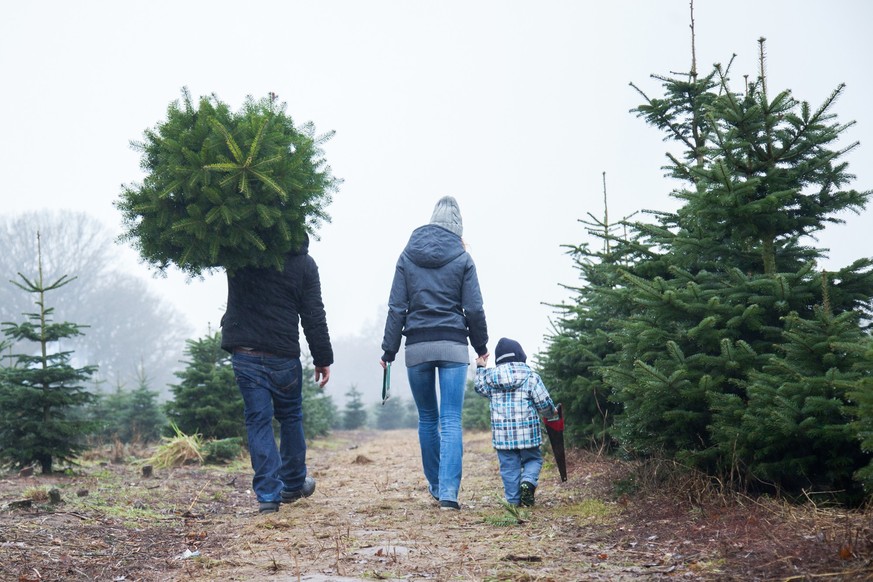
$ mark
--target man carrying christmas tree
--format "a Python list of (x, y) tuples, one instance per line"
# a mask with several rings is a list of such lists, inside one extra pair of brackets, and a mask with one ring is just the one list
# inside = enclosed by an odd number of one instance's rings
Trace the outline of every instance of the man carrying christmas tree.
[[(328, 382), (333, 355), (322, 297), (317, 264), (308, 253), (308, 236), (299, 250), (286, 255), (282, 269), (246, 267), (228, 273), (228, 296), (226, 312), (222, 318), (222, 348), (231, 353), (235, 377), (244, 401), (246, 426), (252, 466), (254, 471), (253, 486), (261, 513), (277, 512), (281, 503), (290, 503), (315, 492), (315, 480), (307, 475), (305, 438), (302, 420), (302, 365), (300, 360), (299, 327), (302, 326), (313, 360), (316, 382), (321, 388)], [(275, 416), (281, 429), (278, 448), (273, 432), (272, 420)]]

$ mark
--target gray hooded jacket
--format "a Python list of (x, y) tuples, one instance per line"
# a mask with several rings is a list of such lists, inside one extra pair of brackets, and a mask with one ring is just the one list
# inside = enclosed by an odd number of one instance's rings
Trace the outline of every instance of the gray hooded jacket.
[(488, 337), (482, 298), (474, 262), (463, 246), (460, 236), (441, 226), (429, 224), (414, 230), (408, 243), (397, 262), (389, 300), (389, 310), (382, 345), (384, 362), (393, 361), (400, 346), (402, 336), (406, 336), (406, 345), (428, 341), (450, 341), (467, 344), (468, 339), (478, 355), (486, 354)]

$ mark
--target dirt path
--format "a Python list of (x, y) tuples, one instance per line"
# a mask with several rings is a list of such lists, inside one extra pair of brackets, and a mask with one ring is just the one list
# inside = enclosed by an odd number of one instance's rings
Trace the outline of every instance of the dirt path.
[[(441, 511), (426, 491), (415, 430), (379, 432), (339, 432), (311, 444), (307, 463), (319, 486), (312, 497), (282, 507), (278, 514), (259, 515), (250, 488), (251, 473), (244, 460), (231, 468), (187, 467), (157, 472), (153, 478), (142, 478), (138, 465), (97, 464), (74, 476), (45, 478), (8, 476), (0, 483), (0, 580), (221, 581), (231, 580), (324, 581), (355, 580), (676, 580), (769, 580), (816, 574), (839, 580), (871, 579), (869, 544), (863, 545), (865, 516), (786, 510), (764, 503), (716, 505), (689, 501), (692, 489), (678, 482), (658, 498), (614, 497), (615, 484), (628, 481), (627, 466), (578, 451), (569, 457), (569, 481), (561, 484), (554, 464), (546, 462), (537, 493), (537, 506), (521, 515), (523, 523), (514, 523), (501, 504), (502, 489), (488, 433), (466, 434), (460, 512)], [(9, 502), (52, 487), (58, 488), (64, 501), (56, 506), (39, 499), (32, 507), (10, 508)], [(840, 556), (848, 539), (855, 544), (848, 555)]]
[[(260, 554), (262, 565), (274, 557), (284, 562), (293, 580), (298, 573), (389, 579), (481, 580), (534, 579), (570, 580), (584, 571), (593, 574), (599, 570), (610, 574), (606, 579), (616, 580), (616, 568), (602, 567), (604, 560), (595, 558), (605, 550), (595, 545), (586, 547), (579, 536), (581, 524), (571, 517), (554, 522), (540, 518), (536, 510), (531, 512), (531, 521), (520, 526), (487, 526), (484, 518), (504, 519), (509, 516), (500, 504), (500, 481), (489, 435), (482, 433), (466, 436), (460, 512), (441, 511), (426, 491), (415, 430), (371, 435), (362, 442), (349, 442), (330, 452), (316, 444), (310, 454), (310, 470), (320, 484), (315, 496), (298, 505), (284, 507), (278, 517), (259, 518), (263, 525), (246, 528), (263, 535), (271, 549)], [(557, 501), (557, 471), (546, 468), (539, 496), (542, 505)], [(267, 528), (284, 528), (282, 534)]]
[(336, 433), (331, 440), (316, 442), (309, 451), (310, 473), (319, 481), (315, 496), (283, 508), (276, 516), (251, 516), (240, 525), (238, 541), (222, 548), (239, 560), (233, 571), (224, 570), (214, 579), (245, 579), (278, 570), (288, 579), (323, 580), (333, 576), (374, 579), (453, 580), (571, 580), (580, 578), (615, 580), (672, 571), (671, 567), (662, 568), (655, 557), (648, 559), (638, 551), (633, 563), (609, 558), (610, 549), (592, 537), (592, 527), (605, 522), (614, 508), (600, 502), (586, 508), (578, 495), (591, 467), (577, 467), (567, 483), (561, 484), (554, 465), (546, 464), (538, 494), (539, 505), (526, 513), (524, 524), (504, 525), (511, 517), (501, 504), (502, 488), (489, 433), (466, 434), (460, 512), (441, 511), (427, 492), (422, 474), (416, 432), (411, 430), (376, 433)]

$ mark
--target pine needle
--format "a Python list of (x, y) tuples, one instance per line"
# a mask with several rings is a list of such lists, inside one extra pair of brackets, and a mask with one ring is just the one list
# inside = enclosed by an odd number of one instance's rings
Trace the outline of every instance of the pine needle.
[(502, 498), (500, 502), (504, 510), (504, 514), (488, 516), (485, 519), (486, 523), (497, 526), (504, 526), (521, 525), (527, 521), (527, 515), (519, 507), (509, 503)]

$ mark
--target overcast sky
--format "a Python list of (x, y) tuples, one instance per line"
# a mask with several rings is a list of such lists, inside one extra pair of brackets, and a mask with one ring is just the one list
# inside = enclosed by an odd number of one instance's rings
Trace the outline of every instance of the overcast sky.
[[(345, 180), (329, 209), (333, 221), (322, 228), (310, 251), (319, 264), (330, 328), (335, 336), (360, 335), (378, 361), (384, 310), (396, 260), (413, 229), (428, 222), (435, 200), (446, 194), (457, 197), (464, 220), (464, 238), (478, 267), (493, 348), (500, 336), (514, 337), (532, 355), (542, 348), (554, 310), (547, 305), (570, 297), (560, 284), (574, 285), (577, 276), (561, 246), (587, 240), (578, 220), (603, 213), (602, 172), (606, 172), (612, 220), (642, 208), (672, 209), (671, 184), (662, 177), (665, 147), (660, 134), (628, 111), (641, 102), (630, 81), (657, 97), (661, 86), (649, 75), (688, 70), (690, 62), (689, 0), (533, 1), (259, 1), (48, 1), (7, 3), (0, 24), (2, 214), (53, 207), (85, 210), (119, 231), (120, 216), (113, 206), (122, 184), (142, 180), (138, 154), (128, 144), (165, 118), (167, 105), (187, 86), (194, 97), (212, 93), (237, 110), (247, 94), (259, 98), (275, 91), (297, 123), (312, 121), (319, 132), (337, 131), (324, 150), (335, 175)], [(848, 85), (835, 110), (841, 121), (858, 121), (847, 138), (863, 142), (849, 159), (859, 190), (873, 189), (873, 35), (873, 2), (841, 0), (698, 0), (695, 10), (699, 70), (737, 54), (733, 78), (757, 74), (757, 38), (766, 36), (770, 93), (790, 87), (797, 98), (819, 105), (841, 81)], [(179, 274), (156, 280), (131, 256), (127, 269), (140, 274), (184, 312), (201, 335), (220, 320), (226, 292), (223, 274), (188, 283)], [(870, 253), (871, 212), (827, 232), (821, 239), (836, 266)]]

